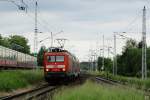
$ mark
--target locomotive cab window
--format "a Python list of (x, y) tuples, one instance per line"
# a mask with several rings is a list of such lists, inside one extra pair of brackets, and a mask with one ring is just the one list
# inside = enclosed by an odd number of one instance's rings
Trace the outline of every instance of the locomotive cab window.
[(55, 62), (55, 56), (47, 56), (48, 63), (49, 62)]
[(64, 62), (64, 56), (47, 56), (47, 61), (50, 62)]
[(56, 62), (64, 62), (64, 56), (56, 56)]

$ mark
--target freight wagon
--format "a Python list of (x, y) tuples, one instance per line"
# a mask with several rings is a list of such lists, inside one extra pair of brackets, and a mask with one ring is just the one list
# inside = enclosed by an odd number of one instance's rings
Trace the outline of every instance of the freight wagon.
[(37, 62), (37, 58), (30, 55), (19, 52), (2, 46), (0, 46), (0, 69), (16, 68), (34, 68), (36, 66)]

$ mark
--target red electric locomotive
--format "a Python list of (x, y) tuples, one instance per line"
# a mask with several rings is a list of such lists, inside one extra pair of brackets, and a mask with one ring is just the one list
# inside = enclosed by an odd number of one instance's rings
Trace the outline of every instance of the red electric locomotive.
[(45, 79), (47, 82), (51, 82), (53, 80), (64, 79), (68, 79), (66, 80), (74, 78), (79, 77), (80, 72), (79, 61), (76, 57), (67, 51), (65, 50), (63, 50), (59, 48), (50, 48), (49, 52), (45, 52), (44, 55), (44, 71)]

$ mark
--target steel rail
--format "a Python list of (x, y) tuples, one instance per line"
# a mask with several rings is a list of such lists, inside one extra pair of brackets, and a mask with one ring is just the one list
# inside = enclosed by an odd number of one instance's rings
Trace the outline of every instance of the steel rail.
[[(123, 86), (128, 86), (124, 84), (123, 84), (119, 81), (114, 80), (110, 79), (108, 79), (101, 77), (96, 77), (96, 79), (95, 77), (96, 81), (100, 81), (111, 85), (116, 85), (120, 86), (118, 85)], [(148, 89), (144, 90), (144, 92), (145, 98), (149, 98), (145, 100), (150, 100), (150, 89)], [(143, 91), (142, 89), (139, 89), (135, 88), (138, 90)]]
[(24, 100), (31, 100), (36, 97), (40, 96), (46, 93), (51, 92), (57, 88), (59, 87), (57, 86), (50, 86), (47, 84), (46, 84), (42, 86), (38, 88), (37, 88), (24, 92), (13, 95), (6, 96), (2, 97), (0, 97), (0, 100), (14, 100), (12, 99), (17, 100), (18, 98), (22, 98), (25, 97)]
[(100, 77), (96, 77), (97, 82), (98, 81), (101, 81), (108, 84), (115, 85), (119, 85), (121, 84), (117, 81), (110, 80), (105, 78)]

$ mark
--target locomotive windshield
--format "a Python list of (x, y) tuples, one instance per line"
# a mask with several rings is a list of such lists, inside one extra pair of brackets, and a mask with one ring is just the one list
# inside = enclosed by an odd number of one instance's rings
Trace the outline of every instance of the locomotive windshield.
[(49, 62), (55, 62), (55, 56), (47, 56), (48, 63)]
[(64, 62), (64, 56), (47, 56), (48, 63), (49, 62)]
[(56, 56), (56, 62), (64, 62), (64, 56)]

